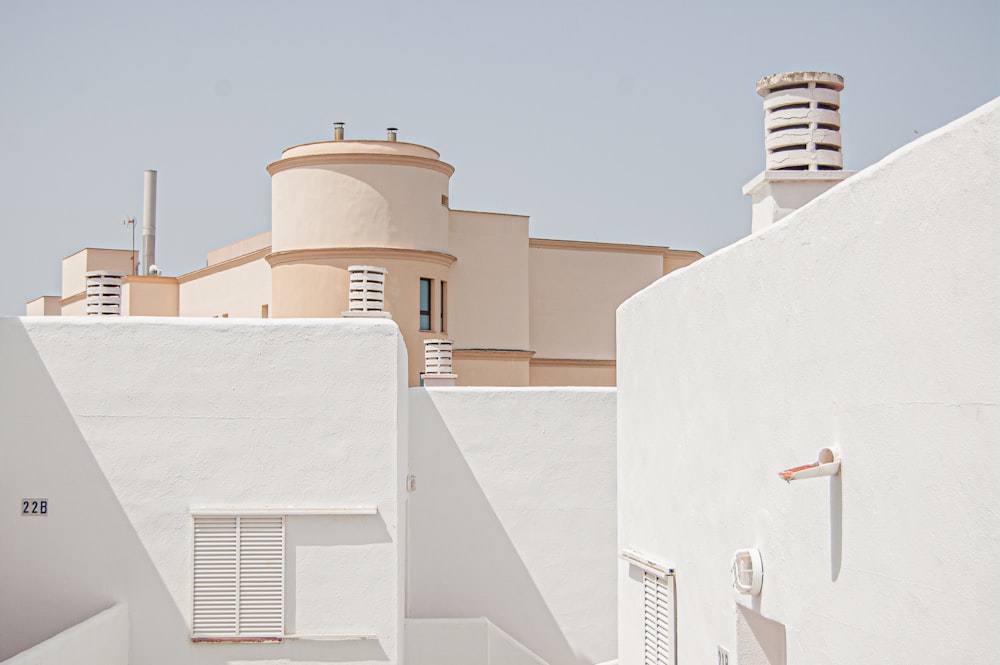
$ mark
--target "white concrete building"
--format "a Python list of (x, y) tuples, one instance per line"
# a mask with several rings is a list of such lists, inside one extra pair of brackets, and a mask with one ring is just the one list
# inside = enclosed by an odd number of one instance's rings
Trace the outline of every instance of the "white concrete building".
[[(744, 665), (822, 663), (993, 663), (1000, 648), (1000, 467), (997, 449), (1000, 423), (1000, 100), (996, 100), (861, 171), (783, 220), (638, 293), (618, 310), (618, 541), (625, 558), (619, 562), (619, 663), (729, 663)], [(762, 579), (759, 596), (735, 592), (730, 571), (735, 551), (758, 550)], [(832, 449), (838, 462), (805, 471), (834, 474), (783, 481), (777, 472), (817, 462), (822, 448)]]
[[(999, 648), (1000, 473), (994, 443), (1000, 430), (1000, 268), (994, 256), (1000, 244), (1000, 99), (919, 140), (829, 190), (725, 250), (669, 274), (628, 300), (618, 311), (618, 387), (410, 387), (413, 363), (398, 322), (379, 317), (255, 319), (126, 317), (0, 318), (0, 589), (0, 660), (4, 665), (91, 664), (405, 663), (409, 665), (569, 665), (675, 663), (991, 662)], [(762, 80), (797, 86), (777, 93), (822, 96), (813, 84), (833, 75), (811, 72)], [(752, 594), (734, 591), (730, 563), (743, 551), (741, 578)], [(783, 175), (769, 166), (762, 181)]]

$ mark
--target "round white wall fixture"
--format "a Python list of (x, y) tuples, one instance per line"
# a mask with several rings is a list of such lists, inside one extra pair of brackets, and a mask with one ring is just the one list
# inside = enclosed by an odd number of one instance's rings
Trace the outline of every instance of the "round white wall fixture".
[(731, 568), (734, 589), (739, 593), (745, 595), (759, 595), (762, 587), (763, 569), (760, 551), (755, 548), (736, 551), (733, 556)]

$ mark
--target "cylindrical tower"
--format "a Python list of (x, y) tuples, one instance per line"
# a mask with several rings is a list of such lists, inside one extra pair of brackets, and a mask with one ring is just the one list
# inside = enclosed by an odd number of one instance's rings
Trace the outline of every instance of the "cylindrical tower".
[(453, 167), (441, 161), (437, 152), (428, 147), (392, 140), (345, 140), (340, 126), (334, 140), (296, 146), (283, 151), (281, 159), (267, 166), (272, 178), (272, 253), (266, 257), (271, 266), (272, 298), (271, 317), (338, 317), (351, 309), (349, 266), (370, 265), (388, 270), (384, 285), (384, 311), (391, 312), (406, 341), (409, 355), (411, 385), (416, 385), (423, 363), (423, 339), (442, 332), (441, 302), (454, 256), (448, 253), (449, 233), (448, 186)]
[(757, 91), (764, 99), (766, 163), (766, 170), (839, 170), (843, 168), (840, 113), (840, 92), (844, 87), (844, 80), (840, 75), (823, 72), (792, 72), (767, 76), (757, 81)]

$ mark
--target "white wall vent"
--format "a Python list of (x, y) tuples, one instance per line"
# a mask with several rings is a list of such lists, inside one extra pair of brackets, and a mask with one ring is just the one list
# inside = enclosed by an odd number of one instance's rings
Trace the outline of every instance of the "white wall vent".
[(193, 638), (281, 638), (283, 634), (284, 542), (284, 517), (280, 515), (261, 516), (194, 516), (194, 533)]
[(740, 594), (757, 596), (761, 593), (763, 573), (761, 556), (759, 550), (754, 548), (744, 550), (740, 550), (734, 553), (731, 566), (733, 588)]
[(355, 265), (348, 267), (349, 275), (349, 312), (357, 314), (376, 314), (384, 311), (385, 285), (387, 269), (382, 267)]
[(121, 316), (121, 305), (122, 283), (125, 273), (106, 271), (92, 271), (85, 273), (86, 283), (86, 298), (85, 302), (87, 315), (106, 315)]
[(674, 575), (662, 576), (643, 570), (644, 625), (644, 665), (675, 665)]
[(448, 339), (424, 339), (425, 370), (425, 374), (431, 375), (446, 374), (453, 374), (453, 364), (452, 360), (453, 352), (453, 341)]
[(840, 75), (824, 72), (792, 72), (767, 76), (757, 82), (757, 92), (764, 98), (766, 162), (766, 170), (839, 170), (843, 168), (840, 105), (840, 92), (844, 87), (844, 80)]

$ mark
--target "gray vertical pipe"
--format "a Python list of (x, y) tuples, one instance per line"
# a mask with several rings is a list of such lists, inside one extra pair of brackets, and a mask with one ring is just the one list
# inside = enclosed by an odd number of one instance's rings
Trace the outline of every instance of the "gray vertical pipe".
[(156, 205), (157, 172), (153, 170), (146, 170), (144, 174), (144, 198), (142, 244), (142, 275), (149, 275), (150, 266), (155, 264)]

